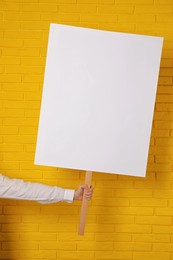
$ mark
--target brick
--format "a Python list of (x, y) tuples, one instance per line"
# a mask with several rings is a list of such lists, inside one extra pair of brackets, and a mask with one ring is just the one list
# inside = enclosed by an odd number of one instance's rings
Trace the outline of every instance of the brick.
[(1, 117), (20, 117), (24, 116), (24, 110), (18, 109), (1, 109), (0, 114)]
[(156, 106), (156, 110), (159, 111), (173, 111), (173, 104), (157, 104)]
[[(21, 171), (22, 170), (31, 170), (38, 169), (36, 170), (41, 169), (39, 170), (43, 169), (42, 170), (44, 169), (40, 166), (41, 167), (37, 166), (36, 166), (32, 163), (34, 162), (28, 162), (30, 161), (27, 162), (23, 161), (25, 162), (20, 162)], [(45, 167), (44, 168), (45, 170)]]
[(149, 243), (128, 243), (126, 242), (125, 244), (121, 242), (119, 242), (115, 243), (115, 247), (114, 245), (116, 251), (151, 251), (151, 244)]
[(13, 134), (17, 134), (19, 131), (18, 132), (18, 127), (14, 126), (8, 127), (4, 127), (4, 126), (0, 128), (0, 133), (1, 135), (6, 134), (11, 134), (9, 135)]
[(58, 172), (57, 171), (53, 172), (47, 172), (49, 173), (45, 172), (43, 174), (43, 178), (46, 179), (48, 178), (53, 179), (57, 179), (58, 177), (58, 181), (60, 179), (65, 179), (65, 180), (69, 179), (71, 180), (75, 179), (78, 180), (79, 178), (79, 173), (80, 172), (71, 170), (71, 172), (69, 171), (64, 172), (63, 170), (61, 173), (62, 168), (61, 170), (59, 167)]
[[(80, 4), (97, 4), (98, 1), (96, 0), (77, 0), (77, 3)], [(112, 0), (113, 2), (115, 1), (113, 0)], [(109, 3), (109, 0), (108, 1)]]
[(119, 224), (117, 225), (116, 226), (116, 232), (123, 232), (121, 233), (125, 232), (126, 234), (126, 232), (129, 233), (127, 232), (134, 233), (151, 233), (151, 225), (147, 225), (131, 224)]
[[(16, 100), (14, 101), (18, 100), (16, 101), (20, 100), (23, 100), (23, 93), (19, 92), (3, 92), (1, 98), (1, 99), (6, 100)], [(9, 80), (8, 82), (10, 82)]]
[(152, 137), (163, 137), (161, 138), (165, 137), (169, 137), (169, 130), (168, 130), (162, 129), (164, 130), (160, 129), (162, 130), (158, 129), (160, 130), (156, 129), (153, 129), (152, 132)]
[(50, 25), (50, 22), (42, 21), (22, 21), (21, 25), (21, 29), (24, 30), (30, 30), (31, 28), (31, 31), (34, 27), (36, 30), (48, 30)]
[(21, 73), (30, 74), (42, 74), (43, 72), (43, 68), (40, 66), (29, 66), (13, 65), (6, 65), (5, 68), (6, 73), (14, 73), (23, 74)]
[(110, 5), (106, 4), (108, 5), (99, 5), (98, 8), (98, 13), (108, 14), (112, 14), (113, 12), (113, 14), (128, 13), (133, 13), (134, 9), (134, 6), (130, 5)]
[[(35, 250), (13, 250), (12, 253), (14, 258), (23, 259), (21, 260), (26, 259), (56, 259), (56, 251), (54, 250), (41, 250), (43, 251)], [(2, 250), (1, 249), (0, 255), (1, 259), (9, 259), (9, 250), (6, 251)]]
[(44, 224), (40, 224), (39, 226), (39, 230), (42, 232), (57, 232), (55, 231), (60, 232), (72, 232), (76, 231), (77, 226), (75, 225), (68, 225), (60, 223), (61, 224), (57, 223), (59, 224), (48, 224), (45, 226)]
[(163, 164), (159, 163), (154, 163), (156, 164), (151, 164), (150, 167), (149, 165), (147, 170), (149, 173), (149, 171), (153, 172), (154, 171), (159, 172), (157, 171), (162, 172), (171, 172), (172, 170), (172, 165), (169, 163), (165, 164), (161, 163)]
[(130, 199), (130, 205), (133, 207), (159, 207), (157, 206), (167, 207), (167, 199), (153, 198), (148, 199), (142, 198), (134, 198), (136, 199), (132, 198), (134, 199)]
[[(32, 170), (32, 173), (33, 175), (30, 174), (31, 172), (30, 170), (22, 170), (21, 172), (21, 176), (20, 174), (19, 178), (28, 179), (28, 181), (41, 182), (42, 182), (43, 178), (42, 173), (39, 169), (34, 169), (36, 170)], [(29, 180), (28, 178), (29, 175)]]
[(15, 11), (19, 11), (20, 7), (20, 4), (18, 3), (13, 3), (3, 2), (0, 7), (0, 10), (6, 10)]
[[(155, 155), (173, 155), (173, 152), (170, 146), (169, 150), (167, 147), (157, 147), (157, 149), (155, 149)], [(170, 172), (168, 171), (166, 171), (166, 174), (170, 174)], [(159, 170), (157, 171), (163, 174), (162, 171)]]
[(156, 145), (161, 146), (167, 146), (165, 147), (173, 146), (173, 138), (169, 137), (170, 138), (157, 138), (156, 143)]
[(167, 217), (155, 216), (139, 216), (135, 217), (135, 223), (138, 224), (145, 224), (160, 225), (158, 224), (163, 225), (171, 225), (171, 217)]
[(13, 21), (13, 23), (10, 22), (12, 21), (4, 21), (0, 22), (0, 28), (4, 30), (13, 30), (11, 29), (16, 30), (20, 30), (20, 22), (18, 21)]
[(157, 103), (172, 103), (173, 101), (173, 95), (157, 95), (156, 100)]
[(23, 40), (19, 39), (15, 39), (12, 41), (8, 39), (2, 39), (1, 42), (1, 46), (4, 47), (13, 47), (11, 48), (16, 47), (22, 47), (23, 45)]
[(157, 180), (161, 180), (164, 181), (162, 180), (167, 181), (172, 181), (173, 179), (173, 173), (165, 174), (167, 173), (162, 173), (158, 172), (157, 175)]
[(28, 12), (12, 11), (14, 12), (10, 11), (6, 11), (4, 14), (4, 19), (7, 20), (15, 20), (19, 21), (32, 20), (32, 21), (35, 20), (40, 20), (40, 13), (38, 12)]
[[(172, 59), (173, 58), (173, 54), (171, 48), (170, 50), (168, 49), (163, 49), (162, 52), (162, 57), (166, 59), (169, 58), (170, 59), (171, 58)], [(167, 39), (169, 40), (168, 36)]]
[(169, 202), (170, 207), (173, 207), (173, 199), (170, 199)]
[(132, 197), (130, 198), (135, 197), (152, 197), (152, 191), (145, 189), (146, 190), (142, 189), (144, 190), (132, 189), (127, 189), (125, 190), (117, 190), (116, 192), (117, 196), (122, 197)]
[(173, 243), (158, 243), (156, 244), (157, 243), (153, 244), (153, 251), (162, 252), (172, 252)]
[(77, 241), (77, 250), (88, 250), (86, 249), (90, 248), (90, 250), (96, 250), (94, 249), (99, 247), (102, 252), (102, 250), (105, 251), (113, 250), (113, 242), (99, 242), (101, 241), (97, 242), (95, 241), (91, 243), (89, 242), (87, 242), (83, 243), (83, 241), (79, 241), (78, 243)]
[[(23, 215), (28, 214), (26, 215), (31, 214), (39, 214), (40, 210), (39, 206), (29, 206), (31, 207), (25, 206), (5, 206), (4, 209), (4, 213), (7, 214), (12, 215), (21, 214), (25, 214)], [(27, 228), (27, 225), (26, 226)], [(29, 226), (28, 227), (29, 229)]]
[[(24, 47), (47, 47), (47, 42), (46, 42), (41, 39), (42, 40), (38, 39), (26, 39), (28, 40), (24, 40), (23, 43)], [(30, 62), (29, 65), (31, 65)]]
[[(23, 127), (23, 126), (19, 128), (19, 133), (21, 134), (28, 135), (29, 134), (34, 135), (35, 134), (36, 135), (38, 131), (38, 129), (37, 128), (32, 126), (33, 127)], [(31, 147), (33, 148), (34, 146), (30, 144), (28, 144), (28, 150), (30, 146)], [(27, 147), (25, 144), (25, 149)], [(34, 111), (35, 113), (35, 110)]]
[[(102, 187), (106, 188), (107, 187), (112, 188), (110, 187), (115, 188), (132, 188), (133, 186), (133, 182), (131, 181), (119, 181), (117, 180), (115, 181), (111, 180), (113, 181), (109, 180), (109, 181), (107, 180), (108, 181), (104, 180), (105, 181), (99, 180), (101, 181), (97, 180), (97, 188), (104, 188)], [(110, 177), (105, 176), (106, 179), (109, 178), (114, 177), (114, 175), (111, 175)]]
[(173, 128), (173, 122), (169, 121), (163, 121), (165, 122), (161, 121), (155, 121), (154, 124), (154, 128), (157, 129), (167, 129), (168, 130)]
[(14, 65), (20, 64), (20, 58), (18, 57), (12, 56), (14, 57), (8, 56), (1, 56), (0, 63), (1, 64), (16, 64)]
[(70, 5), (59, 5), (59, 12), (62, 13), (81, 13), (79, 14), (85, 13), (83, 14), (90, 13), (96, 13), (97, 11), (97, 5), (95, 4), (80, 4), (78, 3), (77, 5), (71, 4), (73, 5), (68, 4)]
[(106, 5), (110, 4), (114, 4), (115, 2), (115, 0), (98, 0), (98, 4), (106, 4)]
[(7, 144), (21, 144), (34, 143), (35, 145), (36, 137), (32, 135), (22, 136), (5, 136), (4, 134), (4, 142)]
[(30, 100), (28, 101), (35, 100), (41, 100), (41, 93), (26, 92), (24, 95), (24, 100)]
[(144, 259), (151, 260), (157, 260), (159, 259), (170, 260), (170, 253), (164, 252), (163, 253), (157, 252), (134, 252), (133, 257), (134, 260)]
[(119, 223), (122, 224), (122, 223), (126, 224), (130, 224), (134, 223), (134, 218), (133, 216), (129, 216), (115, 215), (110, 215), (109, 213), (109, 216), (106, 216), (102, 215), (104, 216), (100, 215), (102, 216), (97, 216), (97, 222), (100, 223), (117, 223), (115, 224)]
[(160, 208), (162, 207), (156, 209), (156, 215), (161, 216), (172, 216), (173, 214), (173, 208)]
[(14, 49), (7, 48), (3, 48), (2, 53), (5, 57), (7, 55), (14, 56), (12, 55), (17, 56), (28, 56), (32, 57), (39, 56), (39, 48), (31, 48), (27, 47), (29, 48), (12, 48)]
[(156, 234), (154, 233), (159, 234), (172, 234), (173, 232), (173, 227), (171, 226), (160, 225), (156, 226), (153, 226), (153, 233)]
[(15, 248), (15, 250), (34, 250), (38, 249), (38, 243), (34, 242), (27, 243), (23, 242), (16, 242), (18, 241), (13, 242), (9, 241), (11, 242), (2, 242), (2, 250), (12, 250), (10, 249)]
[(15, 231), (20, 232), (33, 232), (38, 230), (38, 225), (32, 224), (27, 225), (29, 224), (18, 223), (20, 224), (15, 223), (11, 224), (7, 223), (9, 224), (2, 224), (2, 231), (5, 232), (17, 232)]
[(20, 166), (19, 162), (13, 161), (12, 160), (9, 165), (9, 162), (2, 161), (1, 164), (1, 168), (3, 171), (6, 170), (12, 170), (10, 169), (16, 170), (14, 169), (19, 170)]
[(153, 208), (150, 207), (146, 205), (146, 207), (133, 206), (129, 207), (104, 207), (98, 206), (100, 207), (95, 206), (95, 207), (90, 206), (90, 210), (91, 214), (95, 214), (99, 215), (104, 213), (105, 212), (110, 212), (110, 208), (111, 210), (111, 212), (118, 212), (118, 214), (123, 215), (145, 215), (153, 215)]
[(161, 13), (161, 14), (165, 13), (163, 14), (168, 14), (172, 12), (172, 7), (171, 5), (167, 6), (169, 5), (158, 5), (146, 6), (148, 5), (138, 6), (139, 5), (135, 6), (135, 13), (139, 14), (143, 13), (152, 14), (150, 13), (155, 14), (156, 14), (156, 15)]
[(50, 13), (42, 13), (41, 16), (41, 20), (50, 21), (59, 23), (63, 22), (67, 23), (68, 22), (73, 22), (80, 21), (80, 15), (77, 13), (60, 13), (56, 14)]
[(6, 223), (20, 223), (21, 221), (21, 217), (20, 216), (6, 215), (2, 215), (1, 214), (0, 219), (1, 224)]
[(43, 233), (39, 232), (30, 232), (28, 233), (21, 233), (20, 236), (20, 240), (23, 241), (53, 241), (57, 240), (57, 236), (56, 233), (45, 233), (41, 232)]
[(71, 259), (77, 260), (75, 259), (82, 259), (84, 255), (87, 255), (87, 258), (90, 259), (94, 259), (95, 256), (94, 251), (87, 251), (89, 250), (83, 251), (72, 251), (68, 252), (68, 250), (63, 250), (58, 252), (58, 257), (61, 259), (66, 259), (70, 260), (68, 259), (72, 260)]
[(3, 82), (21, 82), (21, 75), (17, 74), (3, 74), (1, 75), (0, 76), (0, 81)]
[[(21, 63), (22, 65), (26, 65), (33, 66), (31, 65), (39, 66), (43, 66), (41, 65), (45, 66), (45, 63), (46, 59), (42, 57), (21, 57)], [(35, 39), (31, 39), (31, 41), (35, 41), (36, 40), (37, 42), (37, 44), (33, 47), (41, 47), (37, 45), (39, 44), (38, 43), (40, 40)], [(24, 39), (24, 43), (25, 45), (25, 41)], [(26, 41), (28, 41), (27, 39)], [(29, 42), (30, 44), (30, 41)]]
[(121, 23), (125, 22), (125, 21), (130, 23), (132, 22), (136, 23), (137, 22), (146, 22), (144, 21), (151, 22), (155, 22), (155, 15), (151, 14), (133, 14), (129, 15), (122, 14), (118, 16), (118, 21)]
[(163, 76), (173, 76), (173, 68), (161, 68), (160, 70), (160, 74), (158, 75)]
[(173, 94), (173, 90), (172, 86), (159, 86), (158, 89), (158, 93), (161, 94)]
[(110, 235), (110, 233), (109, 233), (103, 232), (105, 233), (96, 233), (95, 236), (95, 240), (98, 241), (108, 241), (123, 242), (127, 242), (131, 241), (131, 234), (123, 233), (115, 233), (115, 232)]
[(38, 39), (42, 38), (43, 32), (39, 31), (30, 30), (26, 31), (28, 30), (19, 31), (11, 30), (13, 31), (8, 30), (10, 31), (5, 31), (4, 34), (4, 38), (7, 39), (29, 39), (27, 38), (32, 39)]
[[(77, 241), (81, 240), (79, 238), (79, 236), (77, 232), (67, 232), (65, 233), (61, 233), (59, 234), (58, 232), (57, 236), (57, 240), (64, 241), (66, 241), (68, 236), (68, 242), (69, 241)], [(85, 241), (93, 241), (95, 240), (94, 236), (95, 237), (94, 233), (92, 232), (90, 233), (85, 233)], [(109, 234), (110, 236), (110, 233)]]
[(50, 241), (52, 242), (41, 242), (39, 246), (40, 249), (43, 250), (50, 250), (54, 249), (59, 250), (66, 250), (70, 251), (70, 250), (74, 251), (76, 248), (76, 243), (73, 242), (75, 241), (71, 242), (64, 242), (58, 241), (54, 242)]
[(19, 234), (17, 233), (4, 233), (0, 232), (0, 241), (18, 241), (19, 239)]
[(50, 223), (55, 224), (59, 221), (59, 217), (57, 214), (57, 218), (55, 215), (49, 215), (49, 219), (48, 220), (47, 215), (43, 215), (40, 214), (36, 215), (23, 215), (22, 218), (22, 223), (26, 223), (30, 224), (28, 223), (39, 224), (43, 224), (47, 225), (45, 224), (52, 222)]
[(173, 82), (171, 77), (159, 77), (158, 84), (161, 85), (172, 85)]
[[(63, 215), (59, 216), (59, 223), (67, 223), (65, 224), (69, 223), (69, 216), (67, 215)], [(87, 219), (87, 223), (92, 223), (96, 222), (96, 216), (90, 215), (88, 213)], [(78, 224), (79, 218), (77, 215), (73, 215), (73, 217), (72, 215), (70, 219), (71, 223), (75, 224), (74, 223)]]
[(164, 182), (164, 183), (161, 181), (155, 181), (151, 180), (153, 181), (145, 181), (141, 182), (139, 181), (135, 181), (134, 188), (145, 189), (143, 188), (147, 189), (145, 188), (152, 189), (169, 189), (170, 187), (170, 183), (168, 182)]
[[(40, 84), (38, 83), (31, 83), (33, 84), (20, 82), (18, 83), (14, 83), (14, 82), (12, 83), (3, 83), (3, 90), (8, 91), (12, 91), (19, 92), (17, 91), (21, 92), (20, 91), (22, 92), (23, 91), (27, 92), (34, 91), (32, 92), (37, 91), (35, 92), (39, 91), (40, 87)], [(32, 105), (30, 108), (32, 109)]]
[(108, 22), (109, 23), (113, 22), (117, 22), (118, 17), (117, 16), (117, 15), (110, 14), (112, 15), (104, 14), (93, 15), (87, 14), (82, 14), (81, 17), (81, 22), (95, 22), (100, 23), (104, 22), (104, 23)]
[(159, 190), (155, 190), (154, 193), (154, 197), (157, 198), (171, 198), (172, 196), (172, 190), (169, 189), (165, 190), (161, 189)]
[[(137, 4), (138, 5), (143, 4), (141, 5), (146, 4), (144, 5), (148, 4), (146, 5), (151, 4), (153, 4), (153, 0), (130, 0), (130, 3), (133, 4)], [(121, 4), (129, 4), (129, 1), (127, 0), (117, 0), (116, 3)]]
[(160, 234), (162, 235), (158, 234), (142, 234), (142, 237), (141, 234), (133, 234), (132, 237), (133, 241), (136, 242), (149, 242), (156, 243), (161, 242), (159, 243), (163, 242), (168, 243), (170, 242), (170, 235)]
[(0, 73), (4, 73), (5, 71), (5, 66), (4, 65), (0, 65)]
[(166, 1), (162, 0), (156, 0), (155, 3), (158, 4), (172, 4), (172, 1), (170, 0), (164, 0)]
[(106, 252), (100, 251), (96, 251), (95, 253), (96, 259), (102, 260), (103, 258), (103, 260), (107, 259), (112, 260), (127, 260), (132, 259), (132, 252), (130, 251), (124, 252), (110, 251)]
[(26, 83), (30, 83), (28, 82), (33, 83), (43, 83), (43, 75), (37, 75), (39, 74), (35, 75), (32, 75), (28, 74), (30, 75), (25, 75), (21, 78), (23, 78), (23, 82)]
[(17, 102), (13, 100), (5, 100), (4, 103), (4, 107), (7, 108), (22, 108), (35, 109), (39, 109), (40, 107), (40, 101), (23, 101), (21, 100)]
[(62, 205), (60, 202), (58, 206), (50, 206), (52, 205), (42, 207), (41, 209), (41, 213), (44, 214), (48, 214), (46, 215), (53, 214), (57, 214), (57, 211), (59, 215), (70, 214), (70, 215), (74, 215), (79, 214), (78, 209), (79, 208), (75, 206), (74, 205), (72, 209), (69, 209), (68, 205), (66, 206), (62, 206)]
[(158, 4), (172, 4), (172, 1), (170, 0), (164, 0), (166, 1), (162, 0), (156, 0), (155, 3)]
[(161, 59), (161, 65), (160, 63), (161, 68), (164, 67), (162, 68), (167, 67), (173, 67), (173, 60), (171, 59)]
[(162, 156), (164, 155), (161, 156), (157, 155), (156, 158), (156, 162), (163, 163), (171, 163), (173, 160), (173, 156)]
[(5, 152), (4, 155), (4, 159), (7, 161), (11, 161), (13, 159), (17, 161), (22, 161), (26, 160), (24, 161), (29, 161), (33, 160), (34, 155), (32, 154), (34, 153), (24, 152), (14, 152), (16, 153), (12, 152)]
[(164, 22), (168, 23), (169, 22), (173, 22), (173, 19), (172, 14), (157, 14), (157, 21), (160, 22)]
[(106, 205), (109, 206), (128, 206), (129, 204), (129, 199), (127, 198), (128, 199), (114, 198), (105, 198), (105, 199), (104, 201), (101, 197), (101, 199), (94, 199), (92, 203), (94, 205), (99, 205), (103, 206), (105, 205), (105, 201), (106, 201)]
[(22, 6), (22, 11), (38, 12), (57, 12), (58, 8), (57, 4), (55, 4), (51, 3), (51, 4), (47, 2), (48, 3), (24, 3)]

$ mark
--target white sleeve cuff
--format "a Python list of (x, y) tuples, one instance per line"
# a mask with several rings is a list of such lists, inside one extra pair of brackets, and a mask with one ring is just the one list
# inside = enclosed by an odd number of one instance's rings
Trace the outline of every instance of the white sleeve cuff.
[(64, 201), (69, 202), (73, 202), (74, 198), (74, 193), (75, 191), (74, 190), (66, 189), (65, 188), (64, 197)]

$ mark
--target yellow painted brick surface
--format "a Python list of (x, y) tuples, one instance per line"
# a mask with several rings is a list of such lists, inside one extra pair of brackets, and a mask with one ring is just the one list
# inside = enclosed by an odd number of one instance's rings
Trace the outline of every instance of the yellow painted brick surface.
[(173, 0), (31, 0), (3, 0), (0, 4), (0, 158), (1, 172), (10, 177), (22, 178), (29, 181), (35, 181), (52, 185), (59, 185), (63, 187), (75, 188), (84, 181), (84, 172), (50, 167), (43, 167), (34, 165), (35, 145), (36, 141), (47, 47), (48, 31), (50, 22), (114, 31), (152, 35), (164, 37), (164, 43), (159, 76), (158, 87), (148, 162), (146, 178), (139, 178), (117, 175), (109, 175), (102, 173), (95, 173), (93, 177), (93, 184), (95, 188), (94, 196), (89, 206), (85, 237), (78, 236), (77, 232), (80, 210), (80, 203), (76, 201), (72, 204), (62, 203), (51, 205), (41, 205), (35, 202), (30, 202), (10, 200), (1, 200), (0, 207), (0, 259), (21, 260), (51, 259), (66, 260), (158, 260), (173, 260), (173, 229), (172, 225), (173, 207)]

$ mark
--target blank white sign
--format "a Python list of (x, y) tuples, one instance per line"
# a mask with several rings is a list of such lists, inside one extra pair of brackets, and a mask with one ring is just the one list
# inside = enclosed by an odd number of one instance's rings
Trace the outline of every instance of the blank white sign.
[(120, 33), (62, 25), (55, 24), (51, 24), (50, 28), (47, 57), (41, 109), (35, 160), (35, 164), (108, 173), (115, 173), (136, 176), (145, 176), (146, 170), (156, 92), (163, 38), (158, 37)]

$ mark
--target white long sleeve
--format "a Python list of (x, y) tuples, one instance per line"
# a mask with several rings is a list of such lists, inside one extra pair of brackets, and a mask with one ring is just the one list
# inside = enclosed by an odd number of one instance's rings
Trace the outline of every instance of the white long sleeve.
[(67, 202), (72, 202), (73, 200), (74, 194), (74, 190), (60, 188), (55, 186), (49, 186), (44, 184), (27, 182), (17, 179), (11, 179), (7, 177), (0, 174), (0, 198), (4, 198), (22, 200), (31, 200), (36, 201), (42, 204), (46, 204), (60, 202), (64, 201)]

